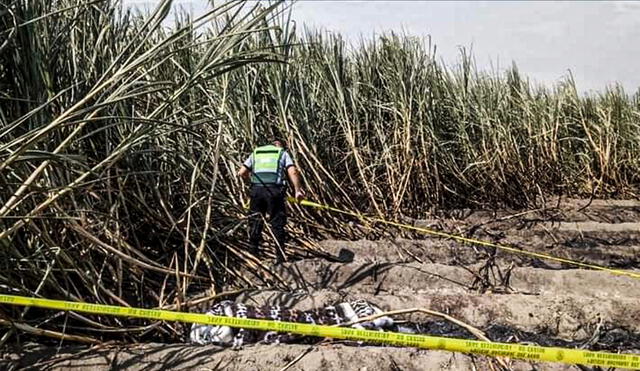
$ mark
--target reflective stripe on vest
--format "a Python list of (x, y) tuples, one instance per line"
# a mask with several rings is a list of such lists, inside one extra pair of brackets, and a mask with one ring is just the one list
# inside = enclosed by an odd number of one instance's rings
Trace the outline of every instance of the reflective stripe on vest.
[(252, 184), (267, 184), (265, 185), (276, 184), (280, 185), (284, 183), (280, 175), (280, 160), (284, 150), (283, 148), (271, 145), (256, 148), (253, 154), (253, 166), (251, 180)]

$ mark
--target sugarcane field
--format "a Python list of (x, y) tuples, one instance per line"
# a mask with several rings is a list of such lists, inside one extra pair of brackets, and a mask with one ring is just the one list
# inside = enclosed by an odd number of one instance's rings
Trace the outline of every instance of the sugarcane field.
[(633, 58), (640, 49), (624, 42), (640, 38), (640, 2), (440, 2), (416, 1), (0, 0), (0, 369), (7, 370), (578, 370), (640, 369), (640, 72)]

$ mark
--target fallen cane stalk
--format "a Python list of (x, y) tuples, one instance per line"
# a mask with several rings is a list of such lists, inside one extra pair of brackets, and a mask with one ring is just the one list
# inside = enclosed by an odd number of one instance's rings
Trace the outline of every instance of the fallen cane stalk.
[(280, 371), (285, 371), (291, 367), (298, 362), (313, 349), (313, 346), (309, 346), (299, 355), (293, 360), (283, 367)]
[(30, 365), (30, 368), (37, 369), (45, 369), (49, 368), (53, 365), (70, 359), (76, 358), (76, 359), (83, 355), (93, 353), (101, 349), (108, 349), (113, 346), (116, 342), (104, 342), (91, 346), (88, 348), (77, 352), (73, 352), (69, 354), (63, 355), (55, 355), (49, 359), (43, 360), (34, 364)]
[(3, 319), (0, 319), (0, 325), (17, 329), (33, 335), (44, 336), (63, 340), (73, 341), (94, 344), (98, 344), (102, 343), (101, 341), (87, 336), (71, 335), (49, 330), (40, 329), (26, 324), (25, 323), (15, 322)]
[(463, 322), (443, 313), (423, 308), (411, 308), (409, 309), (397, 310), (385, 312), (365, 317), (360, 318), (357, 320), (335, 326), (350, 326), (354, 324), (371, 321), (381, 317), (419, 312), (434, 316), (440, 317), (464, 328), (478, 338), (485, 341), (490, 341), (482, 331), (470, 325)]
[[(412, 313), (418, 312), (442, 318), (459, 326), (463, 327), (479, 339), (488, 342), (492, 342), (481, 330), (468, 324), (443, 313), (423, 308), (411, 308), (409, 309), (397, 310), (385, 312), (365, 317), (360, 318), (357, 320), (335, 326), (350, 326), (354, 324), (371, 321), (381, 317)], [(502, 357), (496, 357), (496, 360), (506, 369), (510, 369)]]
[[(250, 289), (237, 289), (239, 290), (228, 291), (213, 295), (188, 301), (181, 304), (184, 307), (191, 307), (214, 300), (221, 297), (237, 295), (249, 290)], [(177, 304), (171, 304), (167, 305), (158, 308), (164, 310), (177, 310)]]

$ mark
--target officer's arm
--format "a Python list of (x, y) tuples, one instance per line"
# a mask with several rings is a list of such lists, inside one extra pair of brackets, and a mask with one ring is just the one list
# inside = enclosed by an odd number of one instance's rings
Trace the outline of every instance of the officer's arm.
[(299, 199), (303, 198), (305, 194), (302, 188), (301, 182), (301, 178), (299, 172), (295, 166), (288, 166), (287, 171), (288, 177), (292, 184), (294, 188), (294, 190), (296, 194), (296, 198), (300, 198)]

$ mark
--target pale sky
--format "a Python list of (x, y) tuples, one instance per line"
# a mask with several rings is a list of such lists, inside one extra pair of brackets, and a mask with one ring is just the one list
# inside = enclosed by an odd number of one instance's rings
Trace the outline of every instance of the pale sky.
[[(293, 18), (301, 29), (303, 24), (342, 34), (348, 41), (355, 44), (361, 37), (367, 39), (391, 29), (412, 36), (431, 36), (441, 58), (450, 65), (456, 62), (460, 46), (471, 48), (479, 69), (488, 71), (509, 66), (515, 61), (521, 72), (536, 82), (549, 84), (557, 81), (571, 71), (579, 91), (601, 90), (607, 85), (619, 82), (630, 95), (640, 88), (640, 1), (566, 1), (562, 2), (538, 1), (320, 1), (302, 0), (293, 5)], [(197, 15), (207, 8), (207, 0), (176, 0), (176, 4), (183, 5)], [(127, 4), (154, 3), (154, 0), (123, 0)]]

